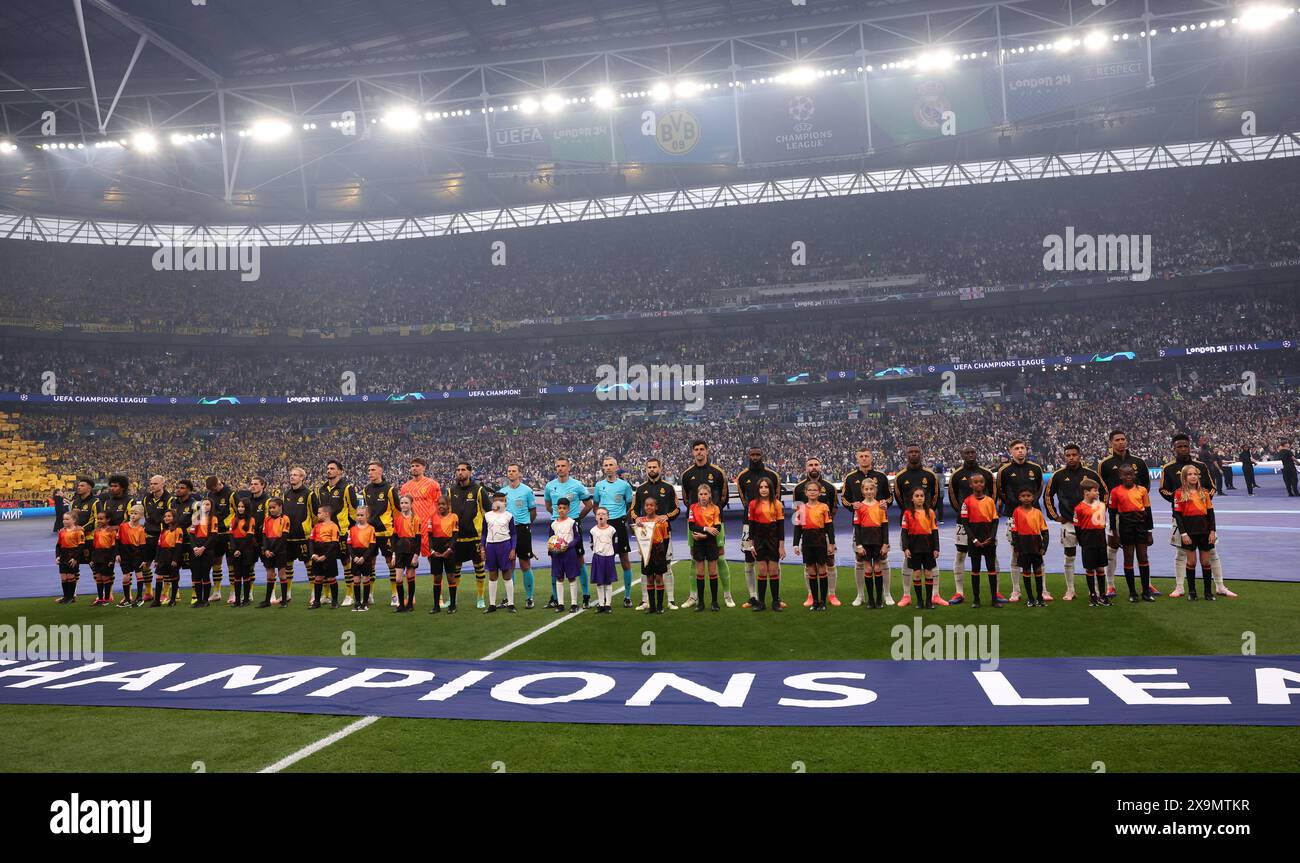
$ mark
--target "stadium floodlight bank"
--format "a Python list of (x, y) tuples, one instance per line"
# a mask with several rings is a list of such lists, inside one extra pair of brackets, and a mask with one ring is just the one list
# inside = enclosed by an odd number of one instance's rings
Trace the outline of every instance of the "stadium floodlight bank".
[(372, 242), (486, 232), (634, 216), (900, 191), (936, 189), (987, 184), (1254, 162), (1300, 156), (1300, 130), (1279, 134), (887, 169), (747, 183), (727, 184), (403, 218), (318, 223), (193, 225), (140, 223), (0, 213), (0, 239), (100, 245), (155, 246), (237, 245), (300, 246)]

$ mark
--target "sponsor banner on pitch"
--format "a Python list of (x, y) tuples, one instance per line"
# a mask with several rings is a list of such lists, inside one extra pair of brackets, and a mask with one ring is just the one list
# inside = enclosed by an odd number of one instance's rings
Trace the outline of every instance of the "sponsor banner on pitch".
[[(1300, 723), (1300, 656), (1111, 657), (1003, 660), (989, 671), (977, 660), (628, 663), (478, 661), (146, 653), (107, 653), (102, 661), (0, 661), (0, 703), (124, 706), (548, 722), (760, 726), (807, 725), (830, 726), (1182, 724), (1294, 725)], [(925, 656), (945, 628), (919, 626), (901, 635), (910, 656)]]

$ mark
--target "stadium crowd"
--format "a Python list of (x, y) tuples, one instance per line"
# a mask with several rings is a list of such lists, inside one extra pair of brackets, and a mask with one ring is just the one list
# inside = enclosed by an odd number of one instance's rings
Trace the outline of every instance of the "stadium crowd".
[(138, 484), (154, 473), (174, 479), (221, 475), (240, 487), (256, 472), (275, 489), (285, 484), (290, 466), (301, 465), (318, 477), (327, 458), (339, 459), (359, 484), (371, 459), (381, 459), (400, 478), (414, 455), (427, 458), (433, 476), (445, 481), (459, 460), (470, 461), (479, 480), (500, 486), (508, 463), (519, 462), (526, 482), (538, 489), (553, 476), (554, 459), (562, 455), (574, 460), (573, 475), (591, 484), (599, 477), (602, 456), (618, 457), (629, 480), (639, 480), (647, 457), (661, 457), (670, 480), (689, 465), (689, 442), (699, 437), (711, 441), (711, 460), (730, 471), (742, 469), (748, 445), (762, 445), (768, 465), (789, 483), (804, 475), (805, 458), (819, 457), (828, 476), (836, 481), (855, 467), (855, 448), (869, 444), (886, 471), (902, 467), (905, 446), (919, 443), (929, 466), (956, 466), (960, 447), (973, 444), (983, 465), (994, 466), (1006, 459), (1010, 440), (1025, 438), (1032, 458), (1047, 467), (1062, 464), (1064, 445), (1077, 442), (1090, 462), (1104, 457), (1108, 432), (1117, 427), (1128, 430), (1131, 449), (1156, 466), (1168, 457), (1170, 434), (1182, 430), (1231, 460), (1244, 447), (1262, 459), (1300, 432), (1300, 389), (1262, 373), (1254, 397), (1227, 388), (1235, 377), (1235, 363), (1209, 363), (1192, 382), (1186, 374), (1173, 394), (1155, 383), (1142, 384), (1086, 370), (1022, 375), (1010, 387), (965, 389), (948, 398), (923, 390), (887, 402), (849, 395), (779, 398), (753, 395), (710, 398), (701, 411), (690, 412), (677, 405), (630, 406), (616, 403), (548, 408), (522, 403), (433, 408), (349, 407), (202, 413), (147, 410), (90, 413), (85, 408), (25, 408), (17, 415), (22, 437), (43, 441), (59, 473), (103, 478), (123, 472)]
[[(258, 281), (241, 281), (237, 273), (155, 271), (152, 249), (67, 246), (7, 241), (0, 283), (13, 313), (39, 321), (129, 324), (142, 331), (309, 328), (450, 322), (482, 324), (557, 316), (664, 310), (718, 305), (711, 292), (760, 286), (923, 273), (932, 287), (951, 288), (1048, 281), (1042, 262), (1044, 233), (1151, 234), (1154, 274), (1228, 264), (1266, 264), (1300, 258), (1300, 240), (1293, 228), (1300, 210), (1300, 168), (1292, 158), (1257, 163), (890, 193), (584, 222), (581, 228), (565, 225), (417, 240), (262, 250)], [(793, 267), (791, 245), (796, 241), (807, 243), (807, 264)], [(505, 242), (504, 260), (492, 261), (495, 241)]]
[[(46, 371), (54, 371), (59, 395), (338, 395), (343, 371), (355, 372), (357, 393), (393, 393), (514, 388), (526, 390), (545, 385), (595, 382), (597, 367), (625, 355), (630, 363), (701, 364), (709, 377), (848, 369), (862, 373), (893, 366), (1131, 350), (1149, 354), (1161, 347), (1294, 338), (1300, 333), (1300, 311), (1288, 288), (1194, 294), (1162, 293), (1084, 309), (1051, 307), (1051, 325), (1042, 325), (1028, 315), (1005, 310), (871, 316), (861, 313), (808, 320), (806, 328), (783, 321), (641, 335), (590, 336), (575, 327), (571, 336), (547, 340), (493, 336), (410, 348), (398, 341), (386, 349), (321, 348), (288, 350), (278, 340), (274, 349), (183, 348), (130, 344), (21, 339), (0, 340), (0, 392), (41, 392)], [(809, 338), (816, 338), (816, 351), (809, 351)]]

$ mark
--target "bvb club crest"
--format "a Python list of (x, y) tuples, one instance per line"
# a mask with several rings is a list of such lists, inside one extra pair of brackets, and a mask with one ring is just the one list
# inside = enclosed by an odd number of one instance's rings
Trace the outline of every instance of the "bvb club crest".
[(809, 132), (812, 128), (811, 120), (815, 112), (815, 104), (813, 98), (808, 95), (801, 95), (790, 98), (788, 105), (789, 115), (794, 122), (794, 132)]
[(656, 143), (662, 151), (671, 155), (683, 155), (689, 153), (697, 145), (700, 135), (699, 121), (692, 112), (682, 109), (674, 109), (663, 113), (659, 117), (656, 130)]
[(943, 122), (943, 113), (951, 109), (951, 103), (946, 94), (944, 84), (939, 81), (927, 81), (920, 84), (917, 89), (918, 100), (914, 108), (914, 120), (920, 127), (930, 130), (937, 130)]

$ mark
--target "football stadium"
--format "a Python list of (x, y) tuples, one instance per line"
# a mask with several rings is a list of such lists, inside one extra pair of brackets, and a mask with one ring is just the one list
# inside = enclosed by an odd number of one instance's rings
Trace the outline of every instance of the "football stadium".
[(0, 10), (0, 534), (0, 771), (40, 774), (251, 773), (1264, 773), (1297, 769), (1300, 715), (1300, 352), (1300, 18), (1294, 6), (1209, 0), (436, 0), (318, 0), (308, 3), (7, 0)]

